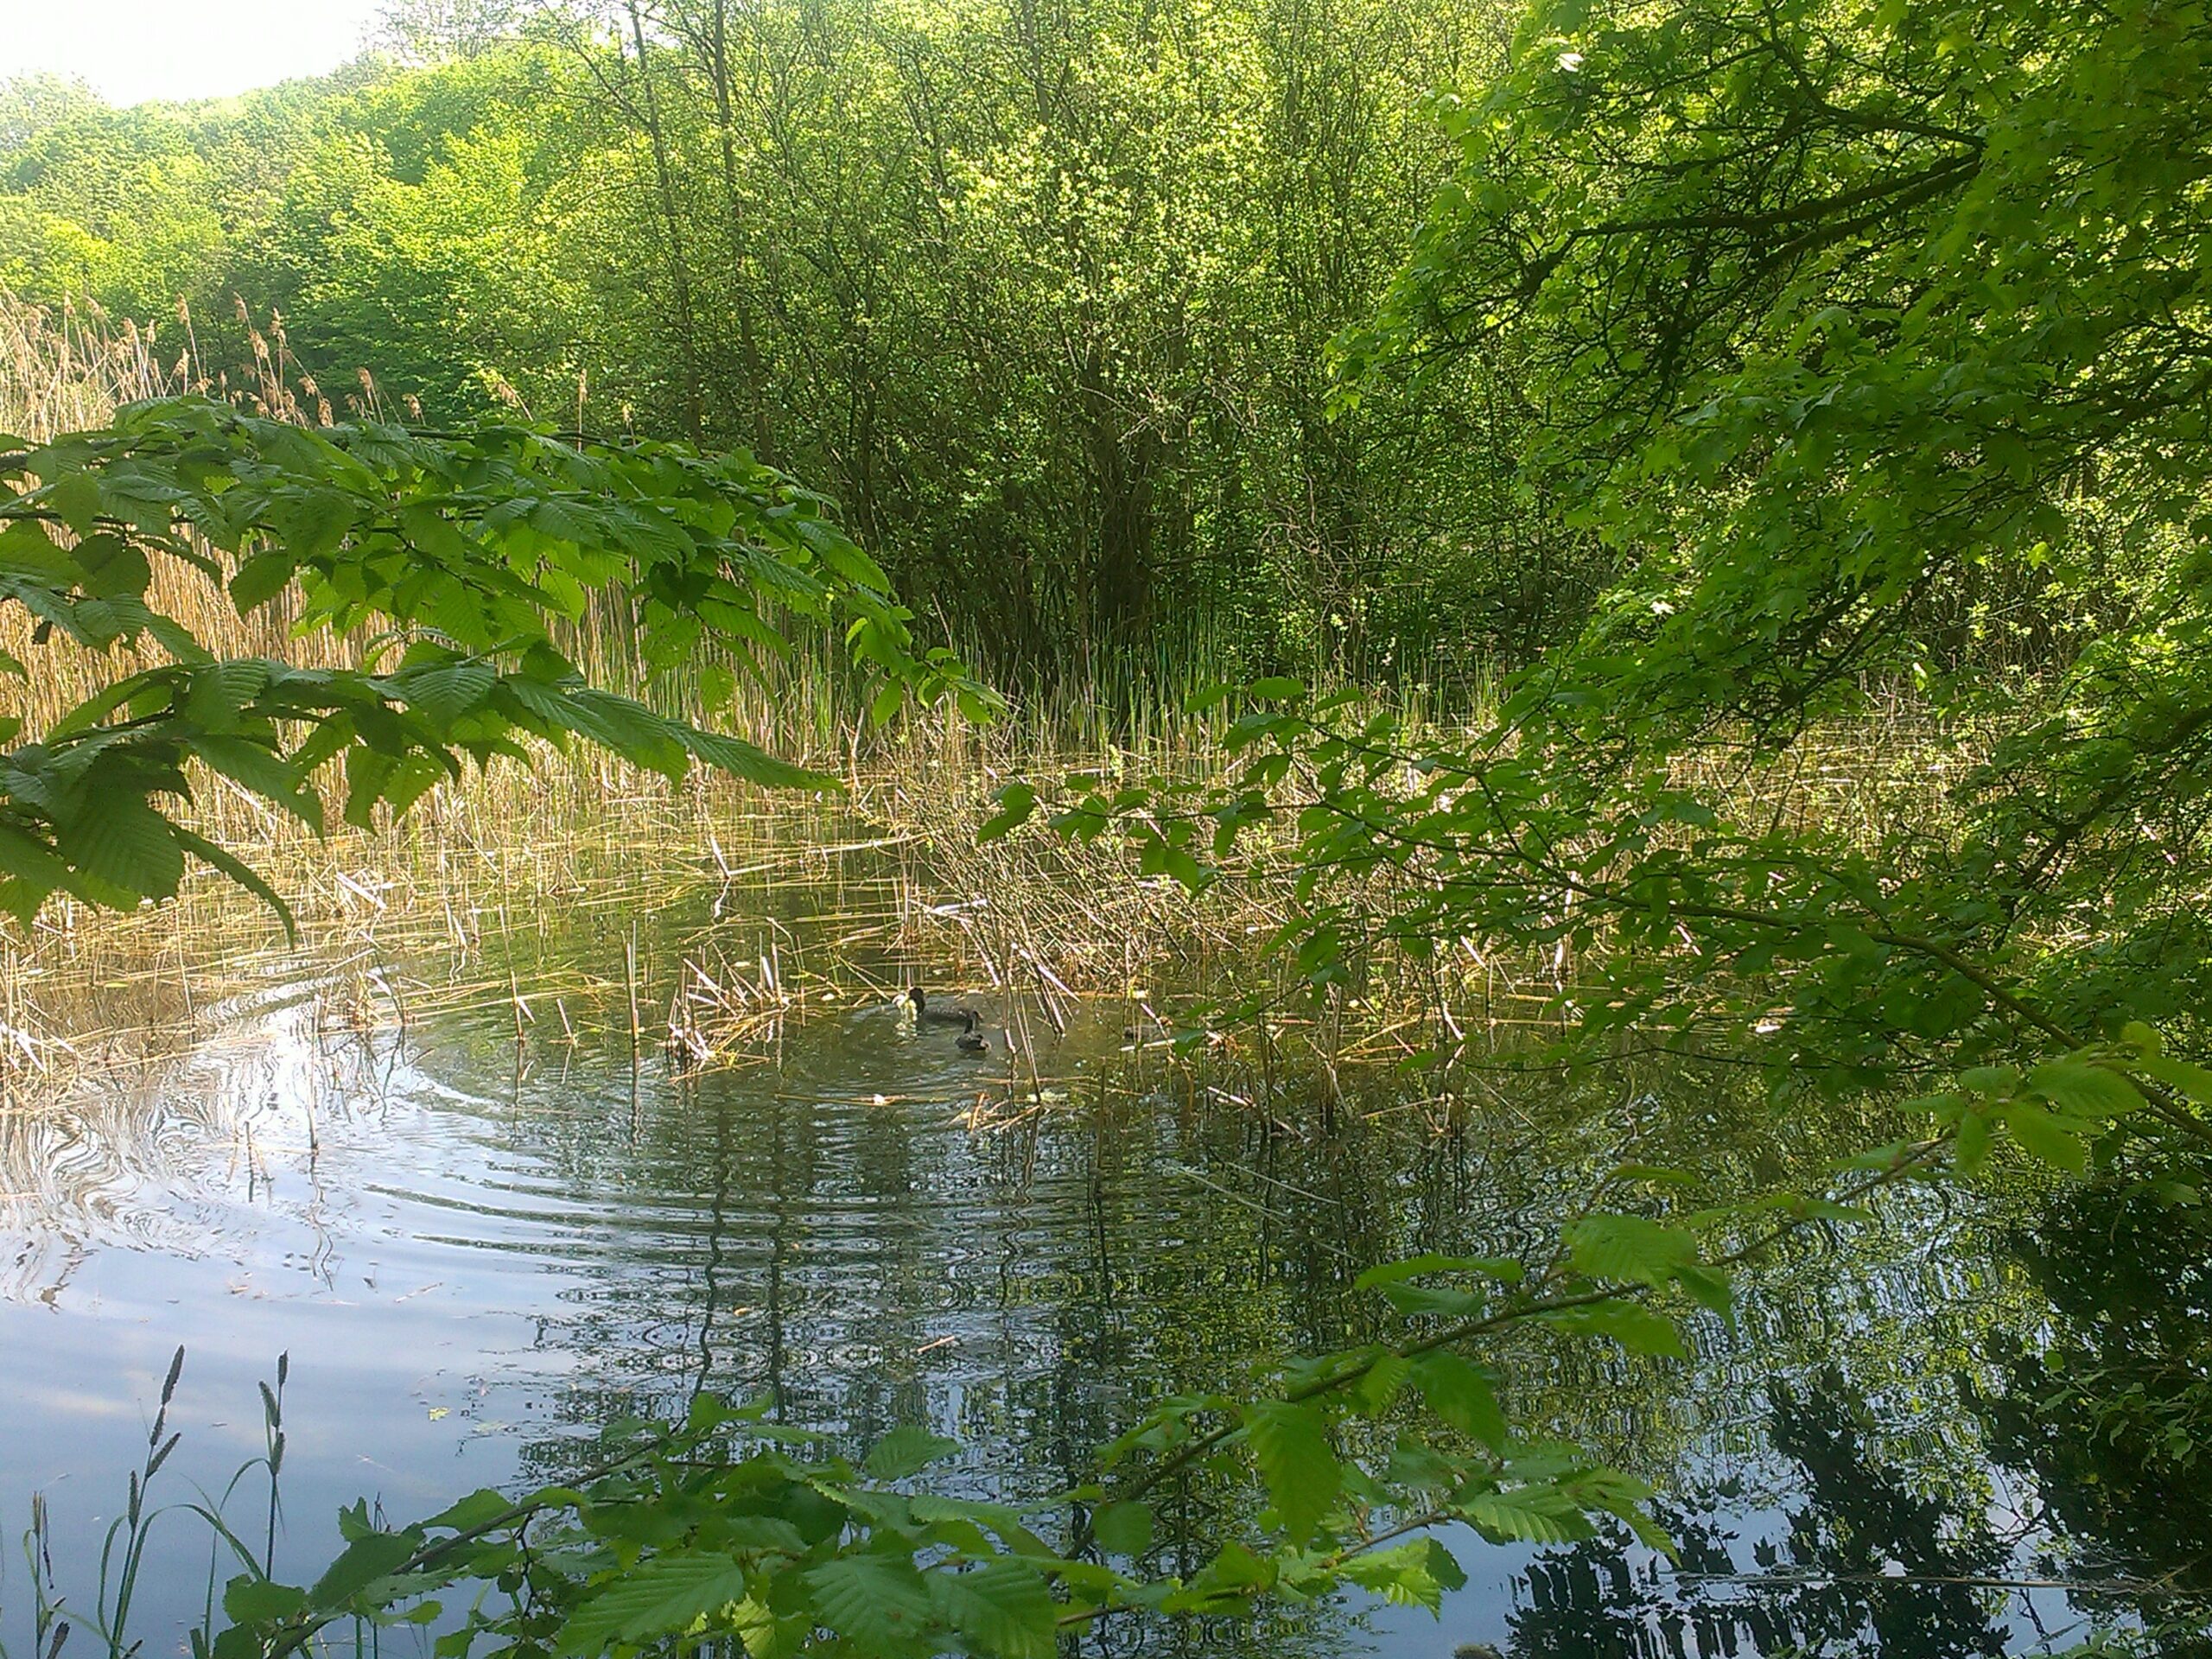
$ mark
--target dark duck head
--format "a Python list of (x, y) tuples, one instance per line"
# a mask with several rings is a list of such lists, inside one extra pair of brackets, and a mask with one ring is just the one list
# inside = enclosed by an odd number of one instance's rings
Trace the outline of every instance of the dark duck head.
[(976, 1017), (972, 1011), (963, 1009), (949, 1009), (930, 1007), (925, 992), (918, 986), (912, 986), (904, 992), (901, 999), (912, 1011), (914, 1018), (920, 1022), (938, 1025), (963, 1027), (972, 1031)]

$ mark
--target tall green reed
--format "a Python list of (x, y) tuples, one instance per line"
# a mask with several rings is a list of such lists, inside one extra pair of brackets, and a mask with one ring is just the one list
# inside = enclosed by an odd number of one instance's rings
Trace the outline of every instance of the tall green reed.
[[(42, 1491), (30, 1496), (30, 1525), (22, 1540), (31, 1591), (32, 1659), (58, 1659), (78, 1623), (104, 1644), (108, 1659), (137, 1659), (147, 1639), (132, 1632), (137, 1594), (158, 1524), (171, 1516), (194, 1516), (209, 1528), (211, 1549), (201, 1626), (190, 1633), (192, 1650), (199, 1659), (212, 1659), (212, 1643), (218, 1620), (218, 1588), (226, 1580), (224, 1551), (247, 1573), (266, 1580), (274, 1573), (276, 1542), (281, 1519), (280, 1482), (285, 1445), (282, 1398), (289, 1374), (289, 1353), (278, 1356), (275, 1385), (259, 1384), (264, 1408), (264, 1452), (238, 1466), (219, 1497), (200, 1491), (196, 1501), (156, 1503), (155, 1485), (184, 1438), (168, 1424), (185, 1364), (186, 1347), (179, 1344), (165, 1373), (139, 1466), (127, 1473), (124, 1508), (103, 1534), (91, 1610), (73, 1613), (70, 1591), (55, 1568), (52, 1508)], [(258, 1554), (227, 1517), (231, 1503), (257, 1470), (266, 1477), (266, 1498), (255, 1517), (263, 1523)], [(0, 1630), (0, 1659), (9, 1652)]]

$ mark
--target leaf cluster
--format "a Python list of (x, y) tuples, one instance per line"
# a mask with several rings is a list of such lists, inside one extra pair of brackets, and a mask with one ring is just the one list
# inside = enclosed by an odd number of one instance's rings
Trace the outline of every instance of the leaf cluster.
[[(372, 422), (309, 431), (190, 397), (126, 409), (111, 426), (0, 456), (0, 601), (29, 613), (35, 647), (59, 639), (99, 652), (143, 645), (168, 660), (127, 674), (0, 759), (0, 904), (25, 919), (56, 889), (111, 906), (173, 895), (192, 855), (283, 905), (251, 870), (181, 822), (195, 765), (321, 830), (326, 786), (340, 792), (348, 823), (404, 811), (436, 783), (503, 756), (528, 760), (530, 742), (587, 741), (677, 780), (696, 762), (767, 787), (828, 789), (836, 780), (782, 761), (749, 743), (589, 685), (555, 639), (595, 601), (628, 619), (654, 677), (699, 664), (702, 683), (727, 696), (737, 674), (760, 676), (787, 652), (793, 623), (839, 628), (880, 721), (907, 696), (951, 696), (980, 718), (995, 701), (944, 652), (920, 652), (882, 572), (830, 521), (819, 500), (741, 454), (709, 458), (670, 444), (583, 445), (514, 425), (435, 435)], [(265, 658), (219, 659), (151, 597), (162, 565), (210, 587), (239, 615), (281, 608), (296, 634), (321, 630), (358, 642), (357, 666), (312, 669)], [(0, 672), (25, 679), (37, 664), (4, 656)], [(10, 718), (0, 739), (25, 735)]]

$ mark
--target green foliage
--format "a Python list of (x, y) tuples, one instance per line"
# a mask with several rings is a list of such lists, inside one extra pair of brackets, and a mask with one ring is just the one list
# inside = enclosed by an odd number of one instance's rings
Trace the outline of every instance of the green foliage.
[[(2203, 576), (2206, 397), (2189, 347), (2208, 321), (2205, 8), (2000, 6), (1972, 13), (1850, 3), (1707, 4), (1665, 13), (1545, 0), (1522, 22), (1511, 71), (1438, 111), (1460, 157), (1380, 316), (1339, 341), (1342, 404), (1490, 365), (1534, 410), (1520, 464), (1619, 564), (1589, 626), (1512, 680), (1495, 719), (1440, 731), (1357, 691), (1316, 701), (1282, 678), (1249, 686), (1227, 733), (1236, 760), (1219, 779), (1075, 779), (1034, 805), (1070, 834), (1124, 834), (1147, 862), (1199, 887), (1235, 839), (1263, 824), (1294, 845), (1301, 908), (1277, 943), (1319, 997), (1345, 997), (1370, 949), (1552, 963), (1564, 1061), (1603, 1056), (1626, 1039), (1761, 1065), (1777, 1093), (1928, 1092), (1969, 1167), (1999, 1135), (2040, 1160), (2077, 1171), (2145, 1139), (2208, 1139), (2196, 1063), (2158, 1049), (2202, 1050), (2212, 948), (2202, 923), (2212, 742), (2212, 612)], [(1936, 741), (1925, 786), (1867, 791), (1853, 822), (1791, 800), (1829, 734), (1899, 689)], [(1705, 1286), (1668, 1237), (1605, 1220), (1568, 1242), (1592, 1274)], [(1999, 614), (2037, 618), (2044, 678), (1993, 683), (1973, 666), (2002, 647)], [(1448, 1081), (1459, 1048), (1446, 1041), (1425, 1073)]]
[[(1357, 417), (1328, 421), (1325, 341), (1368, 315), (1402, 257), (1406, 230), (1450, 162), (1419, 105), (1433, 86), (1495, 56), (1497, 22), (1486, 7), (1255, 0), (1167, 12), (1129, 0), (1094, 0), (1033, 16), (968, 1), (917, 9), (810, 0), (659, 0), (636, 33), (549, 8), (495, 41), (501, 6), (415, 5), (391, 21), (391, 60), (219, 105), (128, 111), (18, 93), (38, 118), (0, 125), (0, 281), (49, 308), (70, 300), (162, 322), (160, 355), (265, 406), (390, 416), (412, 399), (439, 423), (524, 410), (537, 420), (747, 447), (830, 493), (918, 612), (940, 611), (995, 666), (1117, 682), (1200, 648), (1254, 670), (1325, 663), (1402, 673), (1542, 638), (1587, 599), (1586, 553), (1514, 486), (1502, 448), (1465, 465), (1468, 401), (1376, 396)], [(191, 302), (191, 330), (168, 323), (178, 296)]]
[[(1166, 1400), (1107, 1454), (1103, 1482), (1021, 1509), (894, 1490), (954, 1445), (913, 1426), (880, 1440), (861, 1465), (810, 1453), (815, 1437), (767, 1420), (767, 1406), (734, 1408), (702, 1396), (680, 1427), (638, 1422), (611, 1427), (602, 1462), (571, 1482), (513, 1497), (479, 1491), (423, 1522), (385, 1527), (361, 1503), (340, 1515), (346, 1549), (309, 1588), (276, 1584), (247, 1551), (222, 1599), (228, 1627), (194, 1645), (211, 1659), (270, 1659), (310, 1648), (334, 1622), (448, 1624), (440, 1654), (551, 1651), (574, 1656), (735, 1642), (757, 1658), (819, 1653), (923, 1656), (956, 1650), (1007, 1659), (1047, 1659), (1065, 1633), (1107, 1618), (1248, 1613), (1265, 1597), (1310, 1599), (1353, 1588), (1433, 1611), (1465, 1576), (1430, 1529), (1458, 1520), (1493, 1538), (1550, 1542), (1594, 1536), (1592, 1515), (1623, 1518), (1656, 1548), (1667, 1541), (1643, 1513), (1644, 1488), (1576, 1454), (1522, 1444), (1509, 1433), (1489, 1379), (1444, 1345), (1483, 1330), (1591, 1303), (1561, 1285), (1535, 1284), (1516, 1306), (1467, 1327), (1405, 1334), (1399, 1344), (1303, 1359), (1256, 1379), (1251, 1397)], [(1197, 1464), (1257, 1484), (1268, 1505), (1185, 1575), (1153, 1576), (1144, 1567), (1156, 1541), (1146, 1493)], [(1387, 1369), (1414, 1377), (1435, 1410), (1423, 1418), (1361, 1382)], [(1440, 1272), (1418, 1261), (1389, 1283)]]
[[(164, 804), (189, 799), (194, 761), (321, 830), (323, 788), (341, 779), (346, 822), (405, 810), (435, 783), (501, 756), (528, 758), (523, 740), (587, 741), (678, 780), (695, 760), (771, 788), (836, 787), (735, 737), (699, 728), (588, 684), (553, 644), (553, 623), (582, 616), (589, 595), (611, 595), (639, 631), (648, 670), (663, 674), (709, 649), (744, 672), (783, 650), (785, 620), (836, 626), (862, 670), (897, 695), (955, 696), (980, 713), (989, 699), (942, 651), (919, 658), (884, 575), (824, 517), (818, 501), (750, 460), (642, 443), (588, 451), (516, 426), (437, 437), (372, 423), (309, 432), (189, 398), (131, 408), (108, 430), (68, 435), (0, 461), (20, 485), (0, 484), (0, 596), (37, 618), (35, 641), (61, 638), (98, 651), (145, 642), (170, 660), (127, 675), (0, 760), (0, 904), (25, 919), (57, 888), (102, 905), (171, 896), (194, 854), (283, 906), (246, 867), (171, 817)], [(306, 670), (276, 660), (214, 660), (179, 620), (149, 605), (157, 562), (199, 575), (241, 617), (296, 589), (296, 632), (326, 630), (363, 641), (359, 667)]]

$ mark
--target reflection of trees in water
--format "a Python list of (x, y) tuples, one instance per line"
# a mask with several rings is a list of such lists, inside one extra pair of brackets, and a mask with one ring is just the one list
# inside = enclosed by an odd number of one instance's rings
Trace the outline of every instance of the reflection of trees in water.
[(1834, 1370), (1769, 1388), (1766, 1438), (1800, 1472), (1805, 1501), (1787, 1511), (1783, 1530), (1738, 1559), (1738, 1535), (1716, 1514), (1744, 1508), (1740, 1492), (1716, 1491), (1709, 1506), (1669, 1516), (1684, 1554), (1679, 1573), (1616, 1540), (1550, 1553), (1527, 1573), (1525, 1600), (1512, 1617), (1514, 1659), (1681, 1658), (1742, 1653), (1864, 1653), (1888, 1659), (1943, 1659), (2004, 1651), (2003, 1592), (1976, 1581), (2024, 1575), (2084, 1584), (2071, 1598), (2079, 1615), (2108, 1629), (2123, 1611), (2141, 1623), (2144, 1649), (2170, 1659), (2212, 1659), (2212, 1486), (2202, 1449), (2212, 1445), (2212, 1213), (2171, 1190), (2101, 1182), (2064, 1191), (2011, 1241), (2036, 1300), (1985, 1329), (1986, 1372), (1959, 1378), (1993, 1463), (2030, 1476), (2037, 1501), (2033, 1563), (1969, 1503), (1927, 1496), (1928, 1469), (1900, 1469), (1871, 1448), (1894, 1443), (1896, 1427)]
[[(797, 1098), (741, 1077), (650, 1092), (634, 1127), (619, 1111), (517, 1114), (513, 1132), (559, 1183), (628, 1211), (630, 1222), (575, 1270), (580, 1282), (545, 1340), (580, 1362), (564, 1416), (587, 1425), (609, 1407), (672, 1402), (704, 1378), (718, 1390), (776, 1400), (788, 1420), (835, 1428), (860, 1444), (902, 1421), (925, 1418), (969, 1441), (1006, 1446), (1039, 1484), (1058, 1484), (1160, 1391), (1221, 1382), (1256, 1361), (1347, 1339), (1350, 1278), (1406, 1231), (1394, 1160), (1331, 1158), (1277, 1145), (1235, 1118), (1192, 1123), (1153, 1109), (1071, 1115), (1028, 1153), (944, 1128), (944, 1107)], [(1160, 1173), (1184, 1165), (1262, 1172), (1261, 1203)], [(1266, 1183), (1321, 1194), (1325, 1201), (1283, 1210)]]
[[(625, 1079), (575, 1074), (519, 1104), (504, 1133), (540, 1179), (617, 1212), (544, 1339), (575, 1362), (563, 1417), (584, 1427), (612, 1411), (672, 1406), (697, 1384), (777, 1402), (788, 1420), (837, 1429), (856, 1443), (918, 1417), (977, 1447), (993, 1475), (1051, 1487), (1086, 1472), (1088, 1456), (1162, 1393), (1232, 1383), (1254, 1364), (1368, 1338), (1380, 1304), (1349, 1290), (1364, 1266), (1417, 1249), (1510, 1252), (1548, 1240), (1583, 1192), (1587, 1165), (1618, 1155), (1618, 1082), (1433, 1138), (1410, 1119), (1371, 1125), (1349, 1113), (1336, 1132), (1287, 1135), (1249, 1112), (1192, 1110), (1173, 1097), (1102, 1095), (1033, 1120), (1032, 1138), (969, 1135), (946, 1122), (963, 1096), (921, 1057), (809, 1038), (777, 1073), (713, 1074), (689, 1084), (649, 1075), (632, 1115)], [(532, 1450), (550, 1473), (571, 1451), (551, 1440)]]
[(2050, 1526), (2075, 1570), (2094, 1576), (2157, 1582), (2177, 1594), (2137, 1599), (2145, 1623), (2165, 1630), (2164, 1652), (2212, 1656), (2212, 1214), (2183, 1194), (2102, 1181), (2067, 1192), (2017, 1242), (2018, 1252), (2050, 1307), (2047, 1337), (2032, 1350), (2010, 1332), (1991, 1339), (2001, 1382), (1974, 1401), (1998, 1461), (2034, 1475)]
[(1906, 1476), (1870, 1457), (1866, 1407), (1833, 1372), (1796, 1389), (1779, 1382), (1771, 1388), (1768, 1427), (1774, 1446), (1802, 1471), (1808, 1501), (1788, 1513), (1782, 1538), (1754, 1543), (1750, 1561), (1738, 1561), (1729, 1548), (1738, 1535), (1708, 1510), (1667, 1516), (1682, 1551), (1679, 1572), (1662, 1573), (1650, 1556), (1613, 1537), (1549, 1553), (1526, 1573), (1527, 1599), (1510, 1617), (1510, 1659), (1708, 1659), (1740, 1654), (1866, 1653), (1888, 1659), (1962, 1659), (2005, 1652), (2005, 1633), (1992, 1618), (1993, 1592), (1968, 1582), (2000, 1573), (2012, 1552), (1985, 1522), (1912, 1491)]

